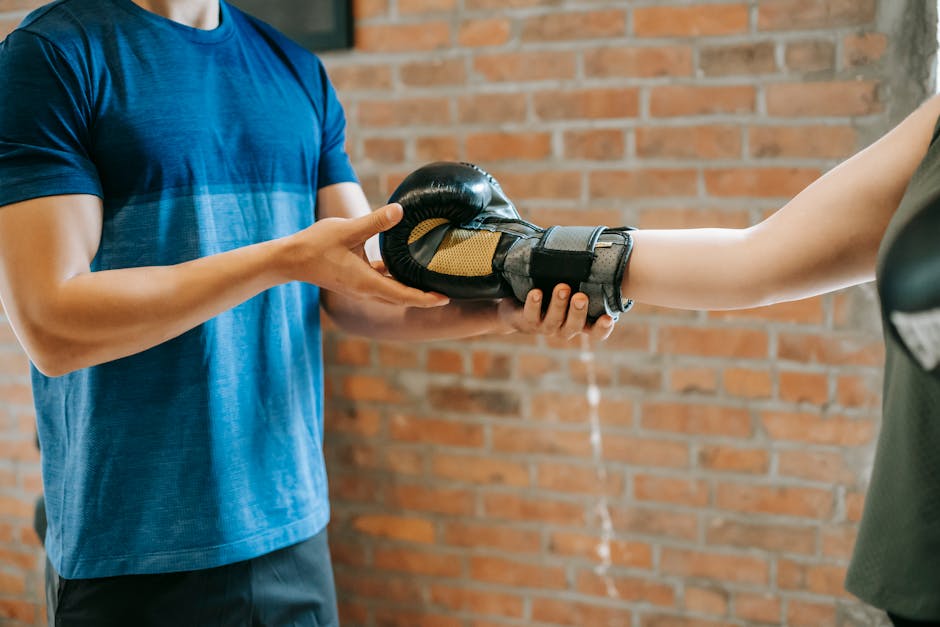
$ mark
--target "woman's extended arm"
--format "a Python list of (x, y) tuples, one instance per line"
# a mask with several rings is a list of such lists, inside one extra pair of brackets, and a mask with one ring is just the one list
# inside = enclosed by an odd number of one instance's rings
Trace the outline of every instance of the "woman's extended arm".
[(934, 96), (878, 141), (821, 177), (770, 217), (747, 229), (641, 230), (635, 233), (635, 246), (623, 285), (623, 293), (639, 302), (686, 309), (725, 309), (746, 308), (808, 297), (874, 279), (876, 252), (888, 223), (898, 205), (913, 174), (926, 153), (940, 110), (940, 98)]

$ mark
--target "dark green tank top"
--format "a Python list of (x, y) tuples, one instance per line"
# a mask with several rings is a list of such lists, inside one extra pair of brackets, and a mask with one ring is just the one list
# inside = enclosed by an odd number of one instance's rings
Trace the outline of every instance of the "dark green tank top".
[[(858, 537), (846, 581), (847, 590), (872, 605), (915, 620), (940, 620), (940, 381), (927, 374), (904, 349), (895, 335), (888, 331), (886, 312), (882, 311), (886, 349), (882, 423), (872, 475)], [(877, 276), (881, 278), (885, 251), (906, 223), (940, 194), (940, 125), (939, 121), (926, 155), (913, 176), (902, 200), (885, 233), (878, 255)]]

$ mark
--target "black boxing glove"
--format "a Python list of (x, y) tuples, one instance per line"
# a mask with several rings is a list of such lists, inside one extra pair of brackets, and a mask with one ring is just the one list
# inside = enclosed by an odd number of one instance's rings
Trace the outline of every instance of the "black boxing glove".
[(936, 376), (940, 376), (940, 248), (937, 244), (937, 235), (940, 231), (940, 201), (936, 201), (920, 211), (898, 232), (885, 251), (878, 284), (879, 294), (884, 313), (890, 324), (888, 331), (896, 333), (908, 351), (923, 368)]
[(473, 164), (439, 162), (427, 165), (410, 174), (393, 193), (388, 201), (402, 204), (404, 216), (396, 226), (380, 234), (381, 252), (388, 271), (400, 282), (420, 289), (439, 292), (456, 299), (489, 299), (513, 296), (522, 303), (530, 290), (537, 288), (549, 295), (556, 284), (564, 283), (589, 297), (588, 317), (593, 320), (606, 313), (615, 319), (633, 305), (621, 295), (621, 285), (633, 243), (629, 227), (616, 228), (573, 226), (559, 226), (543, 229), (523, 220), (493, 177)]

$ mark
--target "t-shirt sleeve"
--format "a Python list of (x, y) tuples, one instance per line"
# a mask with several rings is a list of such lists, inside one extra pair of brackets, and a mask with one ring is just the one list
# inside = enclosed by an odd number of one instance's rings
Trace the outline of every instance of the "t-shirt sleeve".
[(0, 128), (0, 206), (40, 197), (67, 194), (83, 194), (102, 195), (99, 175), (88, 151), (89, 121), (92, 115), (88, 97), (76, 72), (54, 45), (40, 36), (24, 31), (16, 31), (0, 44)]
[(320, 62), (319, 67), (323, 96), (324, 110), (322, 125), (322, 140), (318, 174), (318, 188), (342, 182), (359, 182), (351, 165), (349, 157), (345, 150), (345, 135), (346, 123), (345, 114), (323, 65)]

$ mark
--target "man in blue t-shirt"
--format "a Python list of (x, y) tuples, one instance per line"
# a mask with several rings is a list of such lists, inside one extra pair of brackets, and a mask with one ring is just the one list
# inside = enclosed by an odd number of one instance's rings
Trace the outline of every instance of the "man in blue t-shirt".
[[(218, 0), (59, 0), (32, 13), (0, 46), (0, 295), (12, 326), (31, 360), (49, 525), (46, 539), (50, 622), (55, 625), (305, 625), (335, 625), (335, 601), (325, 533), (329, 510), (322, 446), (323, 424), (319, 304), (347, 331), (400, 340), (445, 338), (517, 330), (573, 335), (585, 330), (585, 297), (557, 287), (544, 318), (534, 291), (523, 308), (506, 302), (445, 305), (446, 298), (408, 288), (384, 276), (366, 260), (365, 242), (401, 218), (397, 204), (371, 212), (344, 150), (345, 116), (320, 61), (261, 22)], [(609, 334), (612, 322), (605, 318), (591, 333)]]

